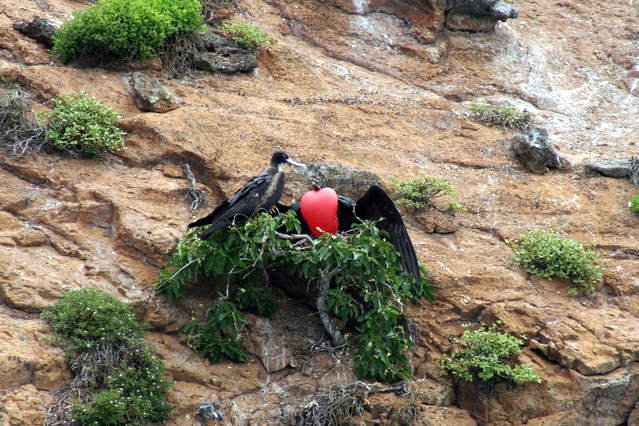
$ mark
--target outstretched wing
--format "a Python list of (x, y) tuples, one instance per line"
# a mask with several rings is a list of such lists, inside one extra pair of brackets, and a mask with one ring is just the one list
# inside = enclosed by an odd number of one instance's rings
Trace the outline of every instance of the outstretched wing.
[(390, 240), (400, 255), (402, 266), (405, 271), (415, 277), (418, 282), (420, 278), (420, 272), (417, 257), (411, 240), (400, 214), (392, 200), (380, 187), (373, 185), (362, 198), (357, 201), (355, 208), (355, 213), (357, 217), (363, 220), (378, 220), (378, 227), (386, 231), (390, 236)]
[(218, 206), (208, 215), (188, 225), (189, 228), (207, 225), (213, 226), (203, 234), (201, 238), (206, 238), (214, 231), (228, 226), (229, 220), (239, 215), (250, 216), (261, 207), (262, 196), (267, 189), (273, 177), (272, 175), (264, 174), (252, 178), (229, 199)]

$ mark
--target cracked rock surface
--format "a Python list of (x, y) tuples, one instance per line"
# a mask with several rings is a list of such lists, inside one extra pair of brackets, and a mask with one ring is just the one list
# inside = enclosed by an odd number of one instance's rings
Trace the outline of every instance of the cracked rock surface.
[[(42, 44), (12, 29), (13, 23), (42, 18), (66, 20), (81, 3), (64, 0), (15, 0), (0, 15), (0, 75), (32, 93), (44, 111), (58, 94), (83, 90), (120, 112), (128, 147), (105, 160), (72, 158), (54, 153), (15, 158), (0, 153), (0, 424), (41, 424), (54, 388), (69, 378), (62, 351), (45, 342), (46, 331), (37, 314), (71, 288), (91, 287), (106, 290), (133, 304), (134, 312), (151, 327), (147, 340), (158, 351), (174, 384), (168, 397), (175, 409), (169, 425), (191, 425), (201, 402), (217, 403), (227, 424), (277, 424), (289, 418), (316, 393), (354, 380), (351, 352), (335, 356), (309, 349), (323, 330), (316, 314), (292, 291), (279, 293), (280, 311), (272, 321), (252, 317), (245, 344), (251, 347), (251, 360), (245, 364), (223, 362), (212, 366), (184, 345), (177, 330), (220, 289), (212, 285), (179, 303), (146, 299), (168, 254), (193, 218), (181, 163), (188, 162), (199, 186), (215, 206), (263, 168), (273, 150), (284, 150), (304, 163), (326, 163), (368, 171), (387, 184), (394, 178), (409, 179), (421, 173), (444, 177), (454, 185), (464, 210), (446, 222), (437, 217), (405, 218), (420, 259), (435, 285), (436, 302), (407, 307), (419, 339), (410, 356), (415, 369), (412, 401), (391, 393), (375, 395), (356, 422), (398, 423), (413, 405), (422, 424), (493, 425), (623, 424), (637, 418), (639, 383), (639, 225), (626, 206), (636, 189), (627, 179), (583, 178), (583, 165), (597, 161), (633, 157), (639, 132), (639, 81), (633, 74), (639, 37), (639, 9), (625, 1), (598, 2), (534, 0), (516, 3), (519, 17), (485, 34), (444, 31), (445, 2), (273, 0), (239, 1), (253, 23), (278, 40), (278, 44), (261, 49), (255, 58), (260, 68), (249, 75), (196, 72), (195, 77), (161, 82), (186, 104), (166, 114), (141, 113), (131, 95), (123, 72), (98, 68), (76, 68), (55, 64)], [(451, 338), (461, 334), (463, 323), (502, 320), (506, 331), (525, 336), (527, 345), (519, 360), (530, 363), (544, 381), (540, 385), (496, 386), (490, 398), (472, 385), (457, 385), (439, 369), (439, 359), (452, 348)], [(556, 228), (560, 233), (593, 245), (605, 265), (604, 282), (590, 297), (569, 297), (567, 283), (529, 278), (513, 262), (508, 241), (535, 227)], [(464, 113), (469, 102), (492, 102), (526, 108), (550, 133), (556, 150), (575, 167), (563, 173), (530, 174), (508, 147), (514, 132), (469, 121)], [(282, 202), (289, 203), (306, 189), (300, 184), (287, 186)], [(306, 284), (289, 282), (288, 286), (303, 294)]]

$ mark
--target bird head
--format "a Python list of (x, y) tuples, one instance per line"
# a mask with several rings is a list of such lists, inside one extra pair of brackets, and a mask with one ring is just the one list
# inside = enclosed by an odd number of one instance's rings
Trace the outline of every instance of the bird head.
[(297, 162), (291, 159), (287, 153), (282, 151), (278, 151), (273, 153), (271, 160), (271, 166), (276, 168), (281, 171), (283, 167), (287, 163), (292, 165), (305, 168), (306, 166), (302, 163)]

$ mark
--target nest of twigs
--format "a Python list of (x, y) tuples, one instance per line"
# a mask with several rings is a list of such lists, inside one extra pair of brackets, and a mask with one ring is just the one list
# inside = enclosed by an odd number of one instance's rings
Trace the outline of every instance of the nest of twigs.
[(338, 385), (323, 393), (316, 394), (310, 402), (306, 404), (298, 415), (296, 425), (301, 426), (337, 426), (348, 424), (348, 420), (358, 415), (364, 410), (366, 398), (370, 395), (382, 392), (398, 392), (403, 396), (411, 396), (411, 392), (406, 382), (401, 382), (395, 385), (387, 386), (382, 386), (358, 381), (348, 385)]
[(30, 94), (18, 89), (19, 90), (0, 90), (0, 145), (13, 156), (21, 156), (32, 150), (40, 151), (47, 145), (47, 141), (45, 137), (46, 128), (40, 125), (38, 119), (38, 115), (33, 108), (33, 102)]

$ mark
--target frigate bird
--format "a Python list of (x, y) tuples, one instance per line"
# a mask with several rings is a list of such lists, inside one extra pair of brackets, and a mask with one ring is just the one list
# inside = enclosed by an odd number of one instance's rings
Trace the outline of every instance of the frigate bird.
[(353, 225), (364, 220), (377, 220), (376, 226), (388, 233), (390, 241), (398, 252), (404, 271), (419, 281), (421, 276), (417, 257), (411, 240), (400, 214), (392, 200), (380, 186), (373, 185), (357, 202), (350, 198), (339, 195), (330, 188), (323, 188), (317, 187), (312, 191), (305, 194), (300, 201), (290, 206), (277, 204), (278, 210), (283, 213), (291, 209), (295, 211), (302, 226), (302, 232), (318, 236), (325, 232), (334, 233), (338, 231), (342, 232), (351, 229)]
[(283, 169), (287, 163), (297, 166), (305, 166), (290, 159), (287, 153), (280, 151), (273, 153), (269, 166), (259, 175), (250, 179), (228, 200), (219, 205), (208, 215), (188, 225), (189, 228), (207, 225), (212, 225), (201, 234), (199, 238), (206, 239), (217, 230), (225, 228), (238, 216), (250, 217), (258, 211), (272, 209), (280, 199), (285, 180)]

